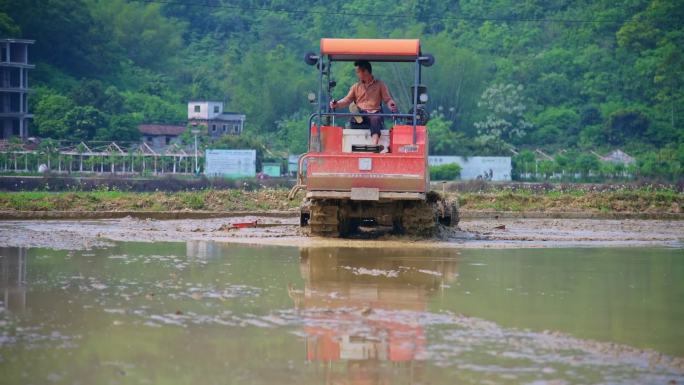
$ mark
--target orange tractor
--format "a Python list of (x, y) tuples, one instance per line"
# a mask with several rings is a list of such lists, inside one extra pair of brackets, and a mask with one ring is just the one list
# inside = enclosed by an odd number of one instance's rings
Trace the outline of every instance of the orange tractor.
[[(416, 39), (321, 39), (320, 54), (309, 53), (305, 55), (305, 62), (317, 68), (320, 86), (317, 94), (311, 93), (308, 99), (317, 106), (309, 121), (309, 150), (299, 158), (297, 183), (290, 192), (291, 200), (299, 190), (306, 189), (306, 194), (301, 210), (301, 226), (310, 226), (311, 234), (334, 237), (351, 235), (361, 228), (383, 227), (394, 233), (426, 236), (434, 233), (438, 223), (452, 227), (458, 223), (458, 210), (455, 202), (451, 202), (430, 191), (428, 163), (428, 133), (426, 127), (428, 116), (424, 106), (427, 101), (427, 88), (421, 84), (421, 69), (433, 65), (434, 57), (421, 52), (420, 41)], [(352, 62), (360, 60), (375, 62), (396, 62), (411, 63), (415, 66), (413, 84), (411, 88), (412, 106), (408, 113), (381, 113), (374, 115), (393, 120), (392, 126), (381, 133), (379, 145), (373, 144), (368, 128), (349, 122), (367, 114), (337, 112), (329, 107), (336, 81), (332, 76), (333, 62)]]

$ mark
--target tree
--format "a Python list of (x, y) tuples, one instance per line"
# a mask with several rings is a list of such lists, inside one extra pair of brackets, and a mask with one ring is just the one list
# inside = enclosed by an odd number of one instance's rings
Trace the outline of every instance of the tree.
[(16, 25), (10, 16), (3, 12), (0, 12), (0, 36), (20, 36), (21, 30), (18, 25)]
[(516, 155), (512, 157), (512, 163), (513, 169), (515, 174), (519, 175), (534, 173), (536, 169), (536, 160), (535, 156), (533, 152), (529, 150), (523, 150)]
[(609, 117), (604, 127), (604, 134), (607, 142), (616, 145), (624, 144), (628, 140), (641, 138), (646, 132), (650, 124), (649, 118), (641, 111), (637, 109), (622, 109), (612, 113)]
[(453, 155), (459, 153), (459, 142), (458, 144), (459, 135), (450, 129), (452, 122), (448, 121), (443, 114), (437, 113), (430, 119), (427, 125), (429, 144), (429, 151), (431, 155)]
[[(432, 0), (403, 2), (350, 0), (339, 8), (346, 13), (376, 14), (380, 8), (388, 17), (369, 22), (363, 18), (342, 14), (329, 17), (326, 6), (309, 0), (261, 1), (259, 7), (305, 12), (264, 12), (253, 9), (254, 1), (233, 2), (231, 7), (199, 7), (191, 2), (145, 2), (125, 0), (0, 0), (0, 30), (5, 37), (23, 37), (37, 40), (29, 49), (30, 61), (37, 66), (30, 73), (30, 85), (36, 90), (29, 99), (29, 110), (35, 114), (35, 132), (42, 137), (67, 138), (135, 139), (134, 122), (184, 124), (187, 120), (186, 102), (195, 99), (226, 101), (226, 110), (247, 114), (245, 134), (264, 142), (270, 152), (301, 152), (306, 142), (307, 92), (317, 88), (317, 73), (301, 61), (303, 51), (317, 52), (321, 36), (411, 38), (420, 37), (422, 52), (435, 54), (435, 65), (423, 68), (421, 82), (429, 87), (428, 109), (435, 118), (430, 124), (430, 148), (433, 153), (508, 155), (512, 145), (522, 149), (542, 147), (547, 150), (606, 151), (619, 146), (638, 158), (652, 152), (673, 171), (679, 159), (660, 151), (678, 152), (684, 141), (684, 31), (684, 8), (678, 0), (638, 0), (627, 2), (569, 2), (560, 0), (517, 2), (511, 0), (452, 2)], [(389, 85), (403, 112), (409, 107), (409, 86), (414, 76), (412, 64), (376, 63), (373, 70)], [(95, 131), (72, 132), (76, 112), (66, 115), (76, 108), (89, 106), (99, 112)], [(335, 62), (332, 71), (338, 86), (333, 96), (340, 97), (356, 79), (350, 62)], [(531, 19), (613, 20), (600, 23), (520, 23), (507, 20)], [(576, 169), (573, 156), (568, 156), (567, 172)], [(476, 15), (487, 15), (489, 20), (478, 20)]]
[(89, 105), (99, 109), (101, 109), (106, 99), (104, 85), (100, 80), (92, 79), (82, 79), (76, 87), (69, 94), (70, 99), (73, 100), (76, 105), (83, 106)]
[(638, 55), (635, 68), (644, 79), (650, 88), (651, 84), (656, 87), (655, 100), (668, 106), (670, 129), (675, 130), (682, 117), (683, 111), (679, 108), (684, 100), (684, 55), (681, 50), (684, 40), (684, 30), (681, 24), (675, 21), (684, 19), (684, 9), (678, 0), (653, 0), (646, 9), (634, 15), (628, 22), (623, 25), (617, 33), (617, 40), (620, 46), (633, 52)]
[(68, 97), (54, 93), (49, 93), (41, 98), (38, 102), (36, 106), (34, 121), (38, 136), (46, 138), (66, 138), (69, 133), (69, 126), (65, 120), (66, 114), (74, 108), (74, 104)]
[(492, 85), (483, 92), (478, 106), (485, 108), (488, 113), (485, 120), (475, 123), (479, 135), (489, 138), (499, 138), (505, 142), (524, 136), (533, 125), (525, 120), (524, 115), (526, 108), (522, 93), (523, 89), (523, 85), (505, 84), (501, 83)]
[(128, 2), (124, 0), (89, 0), (89, 7), (92, 12), (94, 19), (106, 23), (110, 32), (108, 35), (117, 48), (125, 52), (128, 59), (132, 60), (135, 64), (151, 68), (163, 68), (183, 46), (182, 36), (186, 28), (186, 24), (175, 19), (163, 17), (161, 4), (151, 3)]
[(591, 171), (597, 171), (599, 167), (599, 161), (597, 157), (593, 155), (589, 154), (585, 154), (583, 153), (578, 156), (575, 161), (576, 165), (577, 171), (579, 171), (583, 177), (587, 177)]
[(585, 126), (594, 125), (601, 123), (602, 119), (601, 113), (599, 109), (595, 106), (591, 105), (584, 105), (580, 113), (580, 121), (581, 125)]
[(48, 138), (40, 142), (39, 147), (39, 154), (46, 156), (46, 164), (48, 170), (52, 170), (51, 160), (59, 155), (59, 149), (58, 142), (53, 139)]
[(554, 158), (555, 167), (555, 171), (564, 174), (565, 172), (572, 171), (573, 165), (572, 159), (567, 156), (568, 155), (561, 154), (557, 154)]
[[(457, 39), (446, 32), (442, 32), (433, 36), (427, 36), (423, 42), (425, 51), (433, 54), (436, 59), (435, 64), (424, 72), (424, 83), (429, 85), (430, 106), (443, 106), (442, 111), (448, 121), (454, 122), (462, 132), (472, 131), (471, 127), (476, 118), (478, 96), (483, 92), (487, 76), (486, 67), (484, 59), (479, 53), (467, 48), (458, 46)], [(404, 83), (411, 80), (410, 72), (404, 75)], [(409, 91), (408, 86), (405, 86), (405, 93)], [(394, 94), (400, 94), (397, 90)]]
[(89, 140), (94, 138), (97, 131), (108, 126), (108, 121), (105, 114), (91, 106), (84, 106), (86, 107), (76, 106), (66, 114), (64, 119), (68, 132), (64, 138), (75, 141)]
[(86, 146), (82, 143), (80, 143), (76, 146), (75, 150), (79, 155), (79, 171), (83, 173), (83, 155), (87, 150)]
[(558, 144), (575, 145), (577, 136), (579, 132), (580, 118), (577, 113), (573, 109), (561, 107), (549, 107), (537, 115), (534, 119), (534, 126), (537, 128), (533, 135), (532, 140), (537, 143), (542, 144), (550, 144), (554, 143)]
[(180, 103), (173, 103), (160, 97), (136, 92), (123, 92), (123, 109), (125, 113), (131, 113), (136, 114), (141, 122), (150, 123), (156, 123), (177, 124), (180, 122), (187, 121), (187, 115), (186, 106)]
[(309, 128), (307, 127), (308, 123), (308, 117), (303, 114), (299, 113), (277, 122), (278, 129), (277, 142), (277, 146), (291, 154), (300, 154), (307, 151)]
[(140, 122), (136, 115), (132, 114), (128, 114), (124, 115), (116, 115), (111, 118), (108, 127), (102, 127), (97, 130), (95, 137), (96, 140), (119, 141), (136, 141), (140, 139), (140, 133), (138, 126)]
[[(249, 130), (264, 136), (277, 130), (276, 122), (283, 117), (301, 109), (306, 105), (306, 97), (307, 91), (313, 89), (315, 78), (311, 69), (297, 56), (292, 55), (284, 46), (280, 45), (269, 51), (258, 49), (241, 54), (240, 60), (234, 66), (224, 68), (228, 73), (225, 87), (230, 90), (229, 106), (234, 110), (242, 111), (249, 117), (246, 123)], [(306, 77), (299, 76), (305, 71), (310, 75)], [(229, 62), (234, 60), (225, 60)]]
[(20, 28), (25, 37), (35, 39), (36, 43), (32, 51), (34, 60), (45, 62), (55, 65), (72, 74), (97, 74), (108, 73), (116, 68), (118, 61), (114, 59), (117, 52), (111, 43), (109, 35), (103, 32), (105, 20), (99, 21), (93, 18), (90, 3), (85, 0), (5, 0), (0, 3), (0, 11), (8, 15)]

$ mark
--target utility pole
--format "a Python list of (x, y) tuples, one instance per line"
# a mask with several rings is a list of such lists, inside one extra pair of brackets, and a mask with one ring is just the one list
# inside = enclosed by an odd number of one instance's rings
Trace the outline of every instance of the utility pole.
[(193, 121), (193, 127), (191, 131), (191, 132), (194, 136), (194, 140), (195, 158), (195, 164), (194, 166), (195, 174), (199, 174), (198, 161), (198, 151), (197, 136), (200, 132), (200, 131), (197, 127), (197, 123)]

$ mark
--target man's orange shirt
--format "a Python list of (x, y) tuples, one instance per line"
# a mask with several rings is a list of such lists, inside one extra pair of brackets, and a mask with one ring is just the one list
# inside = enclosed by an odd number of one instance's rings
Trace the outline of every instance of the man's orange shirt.
[(351, 86), (348, 94), (337, 103), (348, 104), (354, 101), (360, 109), (373, 113), (380, 111), (381, 102), (385, 102), (386, 105), (393, 100), (385, 83), (381, 80), (373, 78), (370, 82), (366, 83), (360, 81)]

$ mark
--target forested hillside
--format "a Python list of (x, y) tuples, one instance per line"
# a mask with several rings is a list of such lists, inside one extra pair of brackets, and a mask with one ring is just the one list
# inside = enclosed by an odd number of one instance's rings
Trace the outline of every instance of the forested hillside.
[[(299, 153), (305, 149), (306, 116), (312, 111), (305, 94), (316, 87), (316, 73), (301, 60), (306, 51), (317, 51), (320, 37), (421, 38), (424, 51), (435, 54), (436, 64), (425, 71), (424, 81), (430, 89), (431, 149), (436, 154), (477, 154), (510, 155), (509, 147), (520, 150), (540, 148), (552, 154), (564, 149), (569, 154), (607, 151), (618, 148), (638, 157), (641, 167), (671, 178), (681, 176), (684, 157), (684, 3), (678, 0), (574, 1), (550, 0), (375, 1), (351, 0), (343, 2), (224, 0), (131, 1), (121, 0), (0, 0), (0, 29), (3, 36), (36, 39), (30, 55), (37, 68), (31, 72), (31, 109), (36, 115), (32, 134), (64, 140), (136, 140), (138, 123), (180, 123), (185, 120), (186, 102), (191, 99), (224, 99), (227, 110), (247, 113), (247, 135), (274, 151)], [(378, 65), (377, 76), (388, 82), (402, 110), (407, 110), (405, 69), (398, 65)], [(340, 63), (334, 68), (338, 82), (336, 96), (342, 97), (353, 80), (352, 65)]]

